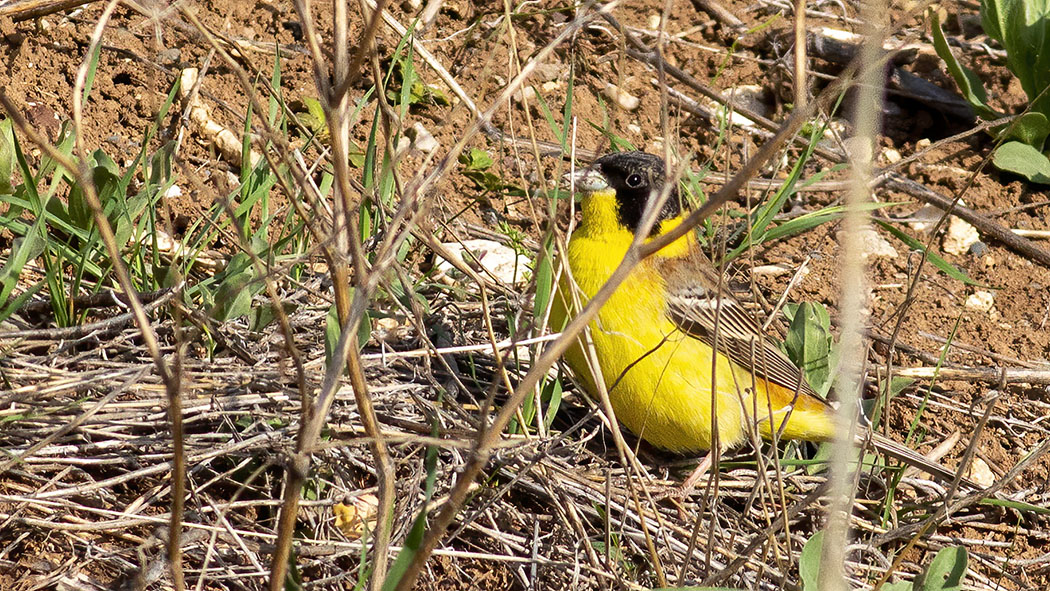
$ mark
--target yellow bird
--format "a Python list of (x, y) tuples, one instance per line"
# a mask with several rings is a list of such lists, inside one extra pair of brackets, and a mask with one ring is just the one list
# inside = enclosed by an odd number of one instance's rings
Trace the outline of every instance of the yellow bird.
[[(599, 371), (617, 419), (632, 432), (657, 447), (679, 452), (710, 450), (716, 445), (727, 450), (741, 445), (755, 429), (768, 440), (774, 432), (787, 439), (826, 441), (835, 435), (833, 408), (811, 388), (795, 365), (767, 338), (754, 318), (722, 287), (713, 266), (700, 249), (694, 232), (688, 233), (637, 265), (589, 324), (589, 333)], [(566, 264), (551, 308), (551, 328), (559, 331), (608, 280), (629, 249), (648, 202), (664, 192), (666, 172), (661, 158), (640, 151), (606, 155), (575, 176), (576, 189), (582, 192), (582, 221), (569, 240)], [(950, 470), (891, 440), (875, 436), (871, 441), (885, 453), (951, 482), (955, 475)], [(669, 231), (686, 218), (675, 185), (671, 187), (648, 239)], [(579, 339), (564, 358), (587, 390), (596, 395), (597, 380)]]

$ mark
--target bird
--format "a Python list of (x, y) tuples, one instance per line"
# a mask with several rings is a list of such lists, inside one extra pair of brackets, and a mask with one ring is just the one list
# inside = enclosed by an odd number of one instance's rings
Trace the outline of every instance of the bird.
[[(814, 390), (802, 373), (765, 333), (753, 316), (733, 295), (702, 250), (695, 232), (689, 231), (635, 266), (590, 322), (587, 343), (580, 336), (562, 356), (584, 389), (597, 398), (601, 379), (616, 417), (632, 433), (658, 448), (683, 453), (735, 449), (751, 438), (755, 430), (765, 439), (779, 438), (817, 442), (833, 440), (837, 431), (834, 407)], [(552, 330), (561, 330), (605, 284), (627, 254), (650, 206), (655, 209), (655, 221), (644, 241), (668, 232), (683, 222), (688, 214), (679, 194), (677, 180), (668, 180), (663, 159), (643, 151), (609, 153), (573, 175), (575, 189), (581, 194), (581, 220), (562, 255), (563, 270), (551, 303), (549, 322)], [(882, 452), (950, 483), (956, 473), (891, 439), (872, 433), (861, 423), (856, 439), (869, 441)], [(705, 466), (704, 462), (686, 482), (695, 483)], [(597, 368), (593, 368), (585, 351), (592, 346)]]

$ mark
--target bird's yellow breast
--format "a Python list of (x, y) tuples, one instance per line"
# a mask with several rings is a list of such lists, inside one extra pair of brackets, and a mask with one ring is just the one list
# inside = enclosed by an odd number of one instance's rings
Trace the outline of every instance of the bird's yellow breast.
[[(767, 415), (755, 406), (754, 391), (765, 394), (766, 382), (754, 379), (750, 371), (731, 362), (725, 355), (714, 355), (708, 345), (679, 331), (666, 315), (666, 286), (656, 264), (660, 257), (684, 257), (694, 245), (695, 236), (690, 232), (635, 268), (593, 319), (588, 330), (598, 368), (618, 420), (634, 433), (658, 447), (681, 452), (712, 449), (716, 427), (720, 446), (727, 449), (742, 443), (748, 432), (747, 417)], [(551, 312), (551, 327), (557, 331), (601, 289), (625, 256), (634, 236), (616, 220), (615, 196), (610, 192), (590, 194), (583, 199), (584, 220), (568, 244), (568, 269), (563, 272)], [(597, 381), (581, 339), (565, 355), (566, 361), (593, 394)], [(811, 439), (824, 439), (831, 423), (815, 427), (821, 432), (810, 434), (799, 416), (789, 422), (787, 436)], [(681, 222), (681, 218), (665, 221), (661, 231), (666, 231)], [(768, 420), (759, 429), (766, 434), (770, 433)]]

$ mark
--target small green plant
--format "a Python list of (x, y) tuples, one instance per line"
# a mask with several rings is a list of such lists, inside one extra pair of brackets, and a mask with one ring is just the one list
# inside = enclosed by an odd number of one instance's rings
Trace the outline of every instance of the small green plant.
[(491, 170), (496, 163), (490, 154), (485, 150), (472, 147), (469, 151), (465, 151), (459, 155), (458, 161), (461, 165), (461, 172), (474, 183), (476, 188), (485, 193), (497, 193), (506, 196), (525, 196), (525, 191), (512, 183), (508, 183), (502, 177)]
[(497, 175), (488, 170), (494, 165), (494, 161), (487, 151), (477, 148), (462, 152), (458, 157), (458, 161), (462, 166), (462, 174), (474, 182), (478, 189), (489, 191), (497, 191), (502, 182)]
[[(112, 268), (82, 186), (54, 159), (45, 155), (33, 167), (23, 152), (9, 119), (0, 122), (0, 202), (8, 206), (0, 218), (0, 227), (14, 235), (12, 251), (0, 271), (0, 319), (7, 318), (34, 294), (46, 287), (51, 301), (55, 322), (60, 326), (73, 325), (84, 311), (75, 309), (73, 298), (86, 292), (95, 292), (104, 286)], [(99, 202), (118, 245), (128, 253), (127, 263), (136, 286), (144, 291), (158, 288), (157, 274), (147, 271), (159, 263), (146, 251), (155, 232), (154, 211), (161, 197), (175, 182), (170, 170), (171, 145), (167, 144), (152, 156), (141, 152), (131, 166), (123, 169), (101, 149), (88, 155), (88, 163)], [(66, 159), (73, 160), (73, 134), (64, 128), (55, 147)], [(33, 260), (41, 265), (43, 278), (31, 284), (21, 283), (33, 274), (24, 275), (23, 271)], [(16, 296), (18, 287), (25, 288)]]
[[(947, 547), (940, 550), (926, 569), (911, 582), (888, 583), (881, 588), (889, 591), (956, 591), (961, 589), (968, 562), (968, 554), (964, 547)], [(824, 538), (824, 531), (817, 531), (806, 543), (800, 555), (799, 570), (803, 591), (816, 591), (820, 588), (819, 584)]]
[(414, 64), (414, 45), (406, 44), (407, 38), (403, 38), (394, 57), (385, 83), (387, 100), (392, 104), (399, 105), (404, 113), (411, 107), (450, 106), (451, 102), (447, 95), (438, 86), (425, 83)]
[(782, 348), (791, 360), (801, 369), (806, 380), (819, 394), (826, 396), (833, 382), (833, 372), (838, 362), (839, 350), (831, 332), (830, 323), (830, 316), (826, 308), (818, 303), (803, 302), (799, 304), (785, 304), (783, 313), (790, 323), (787, 336)]
[[(1050, 134), (1050, 69), (1050, 0), (981, 0), (982, 23), (986, 33), (1001, 44), (1007, 53), (1007, 66), (1018, 79), (1029, 100), (1028, 109), (1008, 126), (994, 129), (1002, 142), (993, 153), (992, 163), (1001, 170), (1017, 174), (1035, 183), (1050, 184), (1050, 150), (1046, 140)], [(950, 50), (935, 12), (931, 12), (934, 42), (937, 53), (943, 59), (965, 98), (983, 120), (994, 120), (1004, 116), (987, 105), (987, 94), (980, 81), (973, 72), (961, 66)]]
[(959, 546), (955, 547), (945, 547), (939, 551), (926, 569), (911, 582), (899, 582), (886, 584), (883, 588), (887, 591), (956, 591), (961, 589), (968, 563), (968, 553), (964, 547)]

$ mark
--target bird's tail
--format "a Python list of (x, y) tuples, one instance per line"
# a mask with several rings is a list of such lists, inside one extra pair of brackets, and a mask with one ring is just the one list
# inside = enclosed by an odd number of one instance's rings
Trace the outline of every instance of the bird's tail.
[(963, 486), (976, 490), (983, 488), (969, 479), (937, 462), (929, 459), (908, 447), (893, 440), (877, 434), (868, 432), (859, 432), (858, 437), (858, 442), (863, 444), (869, 441), (874, 448), (884, 454), (910, 466), (927, 473), (947, 483), (958, 481)]

